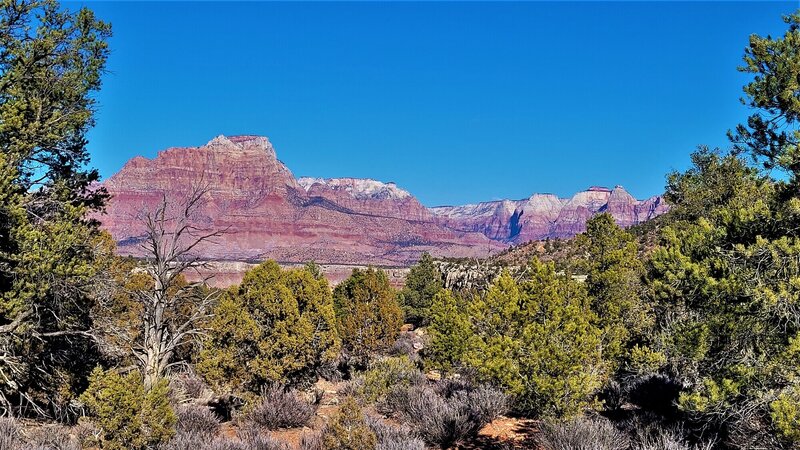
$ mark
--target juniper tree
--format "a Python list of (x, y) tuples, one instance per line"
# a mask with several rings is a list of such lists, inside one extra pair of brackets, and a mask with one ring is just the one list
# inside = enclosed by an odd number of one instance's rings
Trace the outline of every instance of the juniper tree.
[(591, 309), (585, 286), (565, 275), (557, 274), (552, 263), (546, 264), (533, 259), (527, 269), (529, 279), (519, 282), (504, 271), (486, 293), (470, 302), (468, 309), (472, 325), (472, 333), (463, 358), (465, 366), (473, 371), (481, 381), (490, 382), (506, 389), (515, 399), (514, 408), (521, 413), (535, 416), (558, 417), (572, 417), (595, 405), (594, 395), (605, 379), (606, 367), (601, 355), (601, 331), (595, 324), (597, 319)]
[(461, 298), (449, 290), (442, 289), (433, 297), (428, 330), (431, 341), (424, 351), (426, 365), (431, 368), (440, 370), (446, 373), (452, 372), (460, 367), (467, 349), (472, 332), (471, 322), (467, 309), (467, 301)]
[(71, 13), (52, 0), (5, 0), (0, 5), (0, 354), (0, 413), (11, 414), (18, 406), (42, 414), (55, 413), (75, 395), (75, 386), (92, 368), (89, 313), (95, 276), (102, 271), (111, 250), (88, 214), (98, 211), (106, 198), (106, 191), (93, 187), (99, 172), (86, 167), (89, 159), (85, 135), (94, 122), (96, 103), (93, 94), (99, 89), (108, 51), (109, 24), (99, 21), (87, 7)]
[(418, 326), (426, 325), (430, 322), (431, 306), (435, 295), (444, 288), (444, 284), (441, 273), (430, 254), (423, 253), (418, 263), (411, 268), (406, 278), (404, 287), (400, 292), (398, 298), (400, 303), (404, 310), (406, 321)]
[(338, 356), (341, 344), (337, 332), (332, 296), (327, 281), (309, 268), (282, 270), (275, 261), (267, 261), (245, 273), (242, 283), (229, 289), (220, 300), (208, 325), (209, 329), (197, 367), (200, 373), (218, 389), (229, 392), (246, 392), (257, 393), (267, 383), (295, 384), (313, 380), (320, 366), (332, 363)]
[(341, 338), (344, 351), (356, 364), (364, 364), (375, 354), (388, 350), (395, 341), (403, 321), (403, 313), (397, 301), (397, 294), (390, 284), (384, 271), (370, 268), (365, 270), (354, 269), (350, 277), (339, 284), (334, 291), (334, 303), (336, 312), (339, 334)]
[(644, 267), (638, 255), (638, 246), (633, 236), (618, 226), (610, 214), (604, 213), (595, 216), (587, 222), (586, 232), (579, 238), (585, 242), (587, 274), (586, 283), (593, 310), (598, 318), (598, 323), (603, 333), (603, 355), (613, 366), (617, 367), (633, 345), (641, 342), (652, 321), (649, 309), (642, 299), (643, 290), (641, 283)]

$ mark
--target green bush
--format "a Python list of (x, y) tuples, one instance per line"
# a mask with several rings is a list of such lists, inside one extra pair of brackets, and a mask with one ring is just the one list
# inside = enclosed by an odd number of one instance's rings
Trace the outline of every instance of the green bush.
[(425, 355), (430, 365), (447, 369), (458, 365), (481, 381), (500, 386), (515, 398), (514, 409), (521, 413), (534, 416), (571, 417), (597, 405), (595, 394), (606, 378), (606, 367), (601, 354), (601, 331), (596, 325), (597, 319), (591, 309), (585, 286), (566, 275), (557, 274), (552, 263), (545, 264), (533, 259), (527, 269), (527, 279), (518, 282), (507, 272), (503, 272), (486, 293), (461, 306), (451, 294), (445, 291), (437, 296), (433, 308), (435, 312), (431, 326), (431, 344)]
[(342, 404), (338, 413), (327, 426), (322, 436), (322, 445), (325, 450), (375, 450), (377, 445), (377, 439), (376, 435), (367, 424), (364, 416), (358, 404), (352, 397), (348, 397)]
[(338, 322), (338, 327), (345, 353), (357, 364), (366, 364), (374, 355), (389, 350), (396, 339), (403, 321), (403, 312), (398, 304), (396, 292), (391, 286), (385, 272), (370, 268), (365, 270), (355, 269), (351, 276), (338, 285), (334, 291), (334, 300)]
[(147, 448), (169, 440), (174, 435), (174, 428), (177, 418), (169, 403), (167, 380), (162, 380), (146, 393), (139, 372), (132, 372), (124, 376), (113, 370), (104, 371), (97, 367), (91, 374), (88, 388), (80, 397), (94, 419), (102, 434), (100, 444), (102, 449), (121, 450), (135, 450)]
[(330, 363), (338, 357), (340, 346), (331, 292), (325, 279), (318, 277), (308, 269), (283, 270), (275, 261), (268, 261), (248, 271), (241, 284), (230, 289), (220, 301), (209, 324), (209, 336), (200, 355), (197, 369), (218, 391), (259, 393), (262, 386), (269, 383), (296, 384), (315, 379), (317, 370), (323, 365)]
[(466, 302), (448, 290), (441, 290), (433, 298), (431, 307), (430, 323), (428, 330), (430, 337), (430, 342), (424, 351), (426, 367), (439, 370), (448, 373), (452, 372), (461, 365), (472, 334), (471, 322), (466, 310)]
[(375, 361), (371, 366), (363, 375), (363, 384), (359, 385), (358, 394), (368, 402), (374, 402), (384, 397), (395, 387), (417, 385), (425, 382), (425, 377), (416, 366), (407, 356), (385, 358)]
[(430, 254), (423, 253), (418, 263), (412, 267), (406, 278), (404, 287), (400, 292), (398, 297), (405, 314), (406, 321), (418, 326), (428, 325), (431, 315), (430, 309), (435, 295), (444, 288), (444, 284), (442, 274), (436, 266)]
[(783, 439), (794, 444), (800, 444), (800, 390), (796, 387), (782, 392), (770, 405), (771, 416), (773, 424)]

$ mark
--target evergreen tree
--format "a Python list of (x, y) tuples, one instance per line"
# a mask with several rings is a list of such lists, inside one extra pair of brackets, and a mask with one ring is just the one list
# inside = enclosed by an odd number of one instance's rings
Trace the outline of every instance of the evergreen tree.
[(340, 342), (337, 333), (331, 292), (326, 280), (305, 269), (282, 270), (275, 261), (268, 261), (248, 271), (244, 276), (242, 283), (229, 289), (220, 301), (209, 324), (209, 336), (199, 357), (197, 369), (214, 386), (224, 391), (257, 393), (262, 386), (268, 383), (294, 384), (312, 380), (320, 366), (332, 362), (339, 356)]
[(641, 280), (645, 268), (638, 257), (638, 246), (633, 236), (618, 226), (610, 214), (604, 213), (595, 216), (587, 222), (587, 230), (581, 238), (586, 241), (587, 286), (593, 309), (599, 320), (599, 325), (603, 332), (603, 357), (617, 367), (622, 359), (635, 343), (639, 343), (651, 325), (652, 319), (646, 306), (643, 302)]
[(178, 418), (170, 405), (168, 394), (169, 390), (166, 379), (160, 380), (153, 388), (146, 392), (140, 373), (132, 372), (123, 376), (113, 370), (104, 371), (98, 368), (91, 373), (89, 385), (80, 398), (87, 408), (101, 432), (99, 443), (102, 449), (119, 450), (141, 450), (153, 448), (158, 444), (169, 440), (175, 432), (174, 426)]
[(0, 413), (13, 414), (18, 410), (47, 414), (61, 414), (94, 363), (89, 335), (93, 285), (97, 275), (104, 272), (110, 257), (111, 248), (88, 215), (99, 210), (106, 197), (105, 191), (91, 187), (99, 173), (86, 167), (89, 157), (84, 136), (94, 123), (95, 100), (93, 94), (99, 89), (108, 51), (106, 40), (110, 35), (110, 26), (98, 20), (86, 7), (72, 13), (51, 0), (11, 0), (0, 3), (0, 171), (0, 351), (4, 356), (0, 362), (0, 373), (5, 381), (0, 384)]
[(740, 124), (729, 134), (737, 151), (749, 153), (756, 159), (762, 162), (765, 169), (778, 169), (784, 171), (789, 177), (789, 184), (796, 190), (800, 181), (800, 126), (800, 101), (798, 97), (800, 73), (800, 64), (796, 63), (800, 55), (800, 11), (783, 18), (789, 26), (783, 37), (776, 38), (751, 35), (744, 56), (744, 64), (739, 70), (753, 75), (752, 81), (744, 86), (745, 97), (741, 101), (755, 111), (748, 119), (746, 124)]
[(417, 264), (412, 267), (406, 279), (405, 284), (399, 295), (399, 301), (405, 312), (406, 321), (417, 326), (427, 325), (430, 321), (431, 305), (434, 297), (444, 288), (444, 284), (441, 273), (435, 264), (431, 255), (426, 252), (422, 254), (421, 258)]
[(339, 332), (345, 352), (356, 364), (366, 364), (372, 356), (389, 349), (395, 341), (403, 321), (403, 313), (397, 301), (396, 291), (392, 288), (384, 271), (369, 268), (365, 270), (354, 269), (351, 275), (334, 289), (334, 302), (336, 310)]
[(486, 294), (470, 303), (468, 310), (473, 323), (472, 336), (464, 356), (464, 365), (475, 372), (480, 380), (498, 384), (515, 397), (515, 409), (522, 414), (550, 417), (572, 417), (595, 405), (594, 394), (604, 381), (606, 369), (601, 356), (601, 331), (594, 325), (597, 319), (591, 310), (585, 287), (567, 276), (557, 274), (552, 263), (544, 264), (535, 259), (530, 262), (528, 280), (517, 282), (505, 271)]
[[(767, 431), (771, 426), (769, 403), (795, 376), (796, 368), (786, 364), (786, 350), (800, 323), (792, 313), (798, 294), (791, 281), (800, 274), (797, 258), (800, 253), (800, 242), (794, 237), (765, 238), (775, 224), (776, 212), (773, 208), (776, 190), (773, 182), (750, 169), (744, 161), (732, 155), (723, 156), (704, 150), (694, 155), (696, 166), (685, 173), (671, 175), (668, 198), (676, 200), (672, 222), (662, 230), (660, 245), (653, 251), (649, 264), (648, 285), (657, 304), (659, 332), (655, 336), (655, 347), (664, 353), (666, 376), (676, 376), (678, 385), (684, 386), (677, 403), (688, 417), (719, 433), (731, 446), (747, 448), (757, 442), (770, 442), (774, 448), (781, 448), (775, 433)], [(717, 199), (702, 215), (696, 216), (708, 199)]]
[(424, 351), (426, 364), (430, 367), (448, 373), (460, 366), (467, 349), (472, 332), (470, 318), (466, 309), (467, 303), (448, 290), (442, 289), (434, 296), (431, 307), (430, 322), (428, 329), (430, 342)]
[[(786, 17), (790, 29), (780, 38), (752, 36), (744, 57), (745, 65), (739, 70), (756, 75), (745, 87), (746, 103), (756, 111), (730, 135), (734, 145), (734, 154), (724, 155), (702, 149), (693, 155), (693, 168), (668, 176), (667, 199), (674, 205), (659, 248), (654, 251), (649, 266), (649, 287), (659, 305), (657, 342), (666, 362), (664, 372), (676, 377), (683, 388), (677, 403), (689, 419), (700, 422), (705, 429), (716, 431), (727, 446), (735, 448), (793, 448), (800, 444), (800, 438), (795, 431), (800, 420), (800, 374), (797, 343), (800, 338), (800, 317), (797, 306), (800, 296), (800, 241), (797, 224), (800, 219), (798, 128), (800, 86), (797, 82), (800, 72), (797, 60), (800, 50), (800, 15)], [(738, 156), (747, 152), (769, 171), (762, 173)], [(770, 177), (771, 169), (782, 170), (787, 176)]]

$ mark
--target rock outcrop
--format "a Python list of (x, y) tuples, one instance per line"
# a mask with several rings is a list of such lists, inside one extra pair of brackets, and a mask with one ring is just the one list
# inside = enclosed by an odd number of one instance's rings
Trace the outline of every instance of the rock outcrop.
[(346, 209), (357, 213), (421, 221), (431, 221), (431, 213), (415, 198), (408, 192), (397, 187), (395, 183), (386, 183), (369, 179), (341, 178), (332, 178), (328, 179), (304, 177), (297, 180), (299, 184), (305, 190), (309, 197), (326, 199)]
[(506, 200), (459, 206), (444, 206), (431, 208), (437, 222), (445, 226), (456, 230), (481, 232), (491, 239), (514, 243), (519, 243), (550, 238), (568, 238), (585, 231), (585, 223), (595, 214), (606, 212), (612, 215), (620, 226), (627, 227), (644, 222), (666, 212), (668, 208), (660, 196), (641, 201), (635, 199), (620, 186), (616, 186), (613, 190), (603, 187), (594, 186), (577, 193), (571, 199), (563, 199), (551, 194), (535, 194), (527, 199), (514, 201)]
[(218, 136), (204, 146), (167, 149), (151, 160), (140, 157), (134, 158), (103, 184), (113, 196), (100, 221), (117, 241), (121, 254), (141, 255), (139, 243), (144, 230), (139, 212), (154, 208), (165, 195), (172, 204), (186, 197), (193, 186), (208, 186), (207, 198), (194, 219), (200, 228), (225, 231), (216, 243), (197, 249), (204, 258), (213, 260), (254, 261), (270, 258), (283, 262), (303, 262), (312, 260), (332, 264), (407, 265), (425, 251), (438, 256), (474, 257), (505, 248), (505, 244), (494, 241), (480, 233), (459, 231), (437, 224), (428, 210), (409, 194), (393, 185), (367, 180), (343, 179), (324, 180), (296, 179), (285, 165), (277, 159), (274, 148), (266, 138), (254, 136)]
[(665, 212), (667, 207), (659, 196), (640, 202), (618, 186), (613, 189), (593, 187), (566, 200), (550, 194), (535, 194), (526, 199), (494, 201), (462, 206), (426, 208), (413, 195), (394, 184), (367, 179), (343, 178), (296, 178), (278, 158), (272, 145), (265, 136), (218, 136), (202, 147), (168, 148), (153, 159), (135, 157), (103, 184), (113, 196), (104, 215), (99, 217), (103, 225), (116, 238), (121, 254), (141, 255), (139, 244), (144, 230), (140, 212), (153, 209), (165, 197), (173, 204), (186, 197), (194, 186), (207, 186), (207, 191), (202, 206), (194, 219), (198, 228), (224, 230), (224, 234), (216, 242), (197, 249), (205, 259), (225, 261), (257, 261), (270, 258), (287, 263), (299, 263), (311, 260), (326, 264), (368, 264), (386, 266), (404, 266), (415, 261), (424, 250), (436, 256), (463, 257), (480, 257), (506, 248), (511, 244), (553, 237), (570, 237), (584, 231), (586, 221), (595, 213), (607, 211), (623, 226), (635, 225)]

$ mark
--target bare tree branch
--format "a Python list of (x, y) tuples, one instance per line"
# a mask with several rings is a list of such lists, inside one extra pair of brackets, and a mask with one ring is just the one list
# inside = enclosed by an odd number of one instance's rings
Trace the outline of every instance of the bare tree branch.
[(151, 278), (152, 284), (149, 288), (127, 293), (141, 307), (140, 314), (141, 324), (134, 336), (129, 336), (129, 349), (140, 365), (144, 378), (145, 387), (149, 389), (174, 365), (172, 360), (177, 350), (203, 334), (202, 322), (210, 317), (210, 310), (217, 297), (216, 292), (206, 293), (201, 292), (209, 278), (204, 278), (199, 282), (184, 284), (180, 278), (189, 270), (198, 269), (205, 264), (198, 252), (206, 245), (215, 244), (213, 239), (222, 235), (223, 231), (205, 230), (196, 225), (198, 209), (202, 206), (208, 191), (207, 187), (193, 187), (187, 197), (177, 203), (171, 203), (166, 194), (162, 195), (161, 200), (154, 209), (144, 212), (140, 217), (145, 229), (141, 242), (141, 247), (145, 255), (141, 270)]

